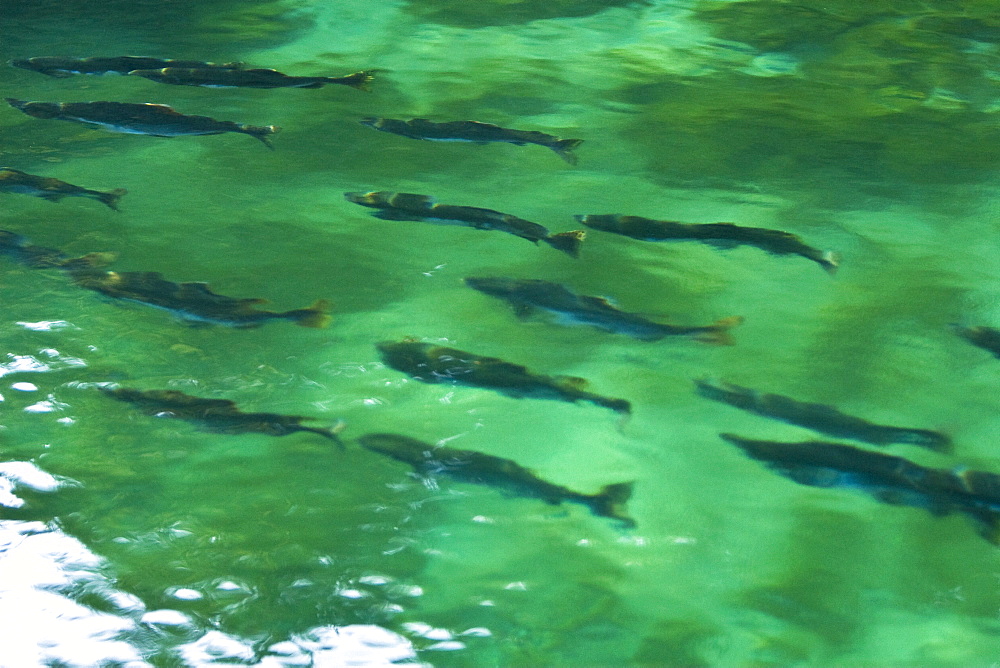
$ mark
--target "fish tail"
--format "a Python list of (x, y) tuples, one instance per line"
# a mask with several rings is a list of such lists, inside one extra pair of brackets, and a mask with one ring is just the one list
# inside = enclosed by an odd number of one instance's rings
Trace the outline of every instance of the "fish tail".
[(568, 163), (575, 166), (578, 161), (577, 156), (571, 152), (584, 141), (580, 139), (563, 139), (555, 142), (550, 148), (560, 156), (564, 160)]
[(98, 198), (99, 200), (110, 208), (115, 211), (119, 211), (118, 202), (122, 196), (124, 196), (128, 191), (124, 187), (106, 192), (99, 193)]
[(244, 125), (240, 127), (241, 131), (258, 139), (266, 146), (273, 151), (274, 147), (268, 136), (278, 132), (282, 129), (276, 125), (262, 126), (254, 126)]
[(710, 344), (717, 345), (734, 345), (734, 341), (728, 331), (732, 328), (739, 325), (744, 322), (743, 316), (731, 316), (717, 321), (706, 328), (706, 331), (699, 333), (695, 338), (700, 341)]
[(626, 503), (632, 497), (634, 482), (624, 482), (605, 486), (595, 495), (588, 497), (590, 506), (595, 515), (620, 520), (625, 526), (630, 528), (636, 525), (635, 520), (626, 514)]
[(332, 304), (327, 300), (323, 299), (319, 299), (309, 307), (295, 312), (295, 322), (300, 326), (314, 328), (324, 328), (328, 326), (332, 319), (329, 313)]
[(835, 275), (840, 265), (841, 259), (841, 255), (834, 251), (823, 251), (818, 262), (831, 276)]
[(346, 450), (345, 444), (339, 435), (346, 427), (346, 422), (342, 420), (338, 420), (333, 426), (328, 428), (310, 427), (303, 427), (303, 430), (312, 432), (323, 436), (335, 442), (342, 451)]
[(331, 82), (349, 86), (359, 90), (370, 91), (368, 85), (374, 78), (373, 73), (377, 70), (363, 70), (352, 74), (341, 77), (331, 79)]
[(579, 257), (579, 248), (586, 235), (585, 231), (579, 230), (552, 234), (542, 240), (556, 249), (564, 252), (574, 258)]

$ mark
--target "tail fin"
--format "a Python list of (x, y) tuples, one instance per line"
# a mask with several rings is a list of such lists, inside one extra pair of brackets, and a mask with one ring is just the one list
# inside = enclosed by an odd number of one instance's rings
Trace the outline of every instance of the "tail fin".
[(818, 261), (821, 266), (832, 276), (835, 275), (840, 265), (841, 260), (841, 256), (839, 253), (832, 251), (824, 251)]
[(119, 211), (118, 206), (118, 202), (121, 197), (127, 194), (127, 190), (123, 188), (119, 188), (108, 192), (103, 192), (99, 193), (98, 198), (99, 200), (110, 208), (115, 211)]
[(300, 326), (314, 328), (324, 328), (329, 325), (332, 319), (330, 315), (328, 315), (331, 308), (331, 304), (328, 300), (320, 299), (307, 308), (294, 311), (296, 324)]
[(602, 488), (598, 494), (588, 497), (590, 507), (595, 515), (619, 520), (625, 526), (631, 528), (637, 525), (635, 520), (626, 514), (625, 505), (632, 495), (634, 482), (626, 482), (624, 483), (611, 484)]
[(584, 141), (580, 139), (561, 139), (549, 147), (570, 165), (577, 165), (577, 157), (571, 152)]
[(542, 240), (556, 249), (566, 253), (576, 259), (579, 255), (579, 247), (586, 236), (586, 232), (581, 230), (574, 230), (574, 231), (552, 234)]
[(734, 345), (734, 341), (728, 331), (730, 329), (744, 322), (743, 316), (731, 316), (717, 321), (707, 328), (705, 332), (699, 333), (695, 338), (700, 341), (714, 345)]
[(281, 128), (275, 125), (263, 126), (258, 126), (240, 125), (240, 131), (255, 137), (271, 150), (275, 150), (269, 138), (269, 135), (279, 132)]
[(363, 70), (343, 77), (329, 78), (327, 82), (346, 85), (361, 90), (368, 91), (370, 90), (367, 84), (371, 82), (374, 78), (373, 73), (377, 70)]
[(335, 442), (342, 451), (347, 449), (339, 435), (346, 427), (346, 422), (342, 420), (338, 420), (333, 426), (328, 428), (308, 427), (309, 426), (302, 427), (302, 430), (319, 434)]

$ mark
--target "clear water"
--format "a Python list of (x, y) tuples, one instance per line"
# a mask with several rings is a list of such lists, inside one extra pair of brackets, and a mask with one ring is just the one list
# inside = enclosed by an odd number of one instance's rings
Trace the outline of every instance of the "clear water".
[[(113, 302), (73, 287), (63, 275), (3, 262), (0, 379), (0, 666), (384, 665), (393, 662), (448, 666), (988, 666), (1000, 661), (1000, 555), (965, 518), (882, 504), (854, 491), (803, 487), (774, 474), (718, 438), (719, 431), (792, 442), (816, 435), (697, 397), (691, 379), (710, 377), (835, 406), (875, 421), (947, 431), (957, 443), (952, 456), (896, 445), (890, 451), (929, 466), (997, 470), (997, 360), (954, 335), (949, 323), (998, 325), (997, 177), (998, 34), (990, 3), (824, 2), (367, 2), (61, 2), (0, 2), (0, 58), (134, 54), (250, 63), (296, 74), (343, 74), (365, 68), (383, 68), (368, 94), (346, 88), (251, 90), (172, 87), (128, 76), (54, 78), (0, 67), (3, 95), (33, 100), (158, 102), (222, 119), (281, 126), (273, 153), (243, 134), (168, 139), (113, 134), (0, 109), (3, 165), (95, 188), (129, 188), (118, 215), (92, 200), (3, 196), (0, 226), (70, 253), (115, 251), (115, 269), (160, 271), (174, 281), (207, 281), (220, 294), (266, 298), (283, 310), (332, 299), (336, 320), (324, 331), (277, 322), (252, 330), (186, 326), (162, 311)], [(695, 222), (729, 221), (786, 230), (845, 258), (835, 279), (806, 259), (688, 244), (650, 244), (592, 231), (578, 260), (501, 233), (375, 219), (343, 198), (344, 191), (377, 189), (431, 194), (444, 202), (500, 209), (563, 231), (576, 227), (572, 214), (616, 212)], [(400, 464), (356, 447), (351, 438), (383, 430), (514, 459), (552, 481), (581, 491), (633, 479), (635, 531), (623, 531), (578, 505), (552, 506), (441, 478), (429, 487)], [(485, 390), (422, 384), (381, 365), (373, 343), (406, 335), (500, 357), (545, 373), (583, 376), (601, 393), (632, 400), (635, 414), (625, 425), (601, 407), (507, 398)], [(462, 285), (468, 275), (506, 275), (559, 281), (583, 294), (608, 295), (628, 310), (691, 324), (742, 314), (732, 348), (674, 339), (652, 343), (538, 320), (521, 322), (501, 303)], [(346, 420), (346, 452), (307, 432), (277, 438), (210, 434), (182, 422), (148, 417), (97, 393), (89, 383), (109, 382), (232, 399), (243, 408)], [(542, 147), (421, 142), (371, 130), (356, 121), (371, 116), (478, 120), (584, 139), (575, 168)]]

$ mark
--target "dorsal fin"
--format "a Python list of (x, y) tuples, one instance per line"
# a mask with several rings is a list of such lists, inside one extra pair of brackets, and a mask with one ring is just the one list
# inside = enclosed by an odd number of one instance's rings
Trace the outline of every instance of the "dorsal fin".
[(160, 112), (181, 115), (181, 114), (168, 105), (159, 103), (143, 103), (143, 106), (150, 108), (154, 108)]
[(618, 310), (613, 301), (608, 298), (603, 297), (582, 295), (580, 296), (580, 300), (601, 309), (619, 311)]

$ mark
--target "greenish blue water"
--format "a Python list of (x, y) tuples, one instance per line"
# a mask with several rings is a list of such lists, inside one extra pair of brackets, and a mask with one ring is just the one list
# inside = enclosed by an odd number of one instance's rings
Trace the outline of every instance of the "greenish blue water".
[[(0, 616), (22, 624), (0, 666), (297, 666), (384, 665), (393, 659), (439, 666), (991, 666), (1000, 654), (1000, 555), (965, 518), (882, 504), (856, 491), (802, 487), (767, 470), (718, 438), (719, 431), (790, 442), (816, 435), (696, 397), (691, 379), (709, 377), (834, 406), (874, 421), (946, 431), (957, 443), (951, 456), (895, 445), (889, 451), (933, 467), (965, 466), (996, 472), (998, 362), (953, 334), (949, 324), (1000, 325), (1000, 253), (996, 248), (998, 28), (989, 3), (825, 2), (368, 2), (287, 1), (264, 3), (0, 3), (0, 58), (134, 54), (250, 63), (295, 74), (334, 75), (381, 67), (370, 94), (342, 87), (265, 90), (187, 88), (127, 76), (51, 78), (11, 67), (0, 68), (3, 95), (31, 100), (160, 102), (187, 113), (281, 128), (273, 152), (244, 135), (162, 138), (113, 134), (0, 109), (0, 163), (95, 189), (129, 188), (119, 214), (82, 197), (58, 202), (4, 194), (0, 226), (71, 254), (114, 250), (118, 271), (159, 271), (173, 281), (207, 281), (219, 294), (268, 298), (279, 311), (330, 298), (335, 322), (323, 331), (277, 322), (252, 330), (186, 326), (160, 310), (116, 303), (72, 286), (64, 274), (0, 265), (0, 461), (32, 464), (56, 480), (16, 485), (1, 511), (0, 569), (24, 574), (20, 584), (83, 606), (70, 613), (15, 597), (14, 582), (0, 579)], [(416, 191), (449, 203), (494, 208), (564, 231), (576, 227), (573, 214), (616, 212), (692, 222), (728, 221), (785, 230), (844, 257), (835, 279), (809, 261), (743, 247), (722, 252), (695, 243), (649, 244), (591, 231), (578, 260), (502, 233), (373, 218), (342, 196), (350, 190)], [(445, 479), (430, 488), (400, 464), (359, 449), (350, 439), (382, 430), (510, 458), (559, 484), (583, 491), (635, 479), (629, 510), (639, 526), (627, 532), (573, 504), (556, 507)], [(627, 422), (594, 405), (510, 399), (482, 389), (421, 384), (381, 364), (373, 343), (407, 336), (507, 359), (543, 373), (586, 377), (598, 393), (630, 399), (635, 415)], [(612, 296), (622, 308), (689, 324), (744, 315), (731, 348), (673, 339), (653, 343), (537, 320), (521, 322), (502, 303), (463, 286), (468, 275), (505, 275), (562, 282), (581, 294)], [(235, 400), (241, 408), (345, 420), (346, 452), (311, 434), (222, 436), (176, 421), (147, 417), (98, 393), (90, 383), (110, 382)], [(542, 147), (419, 142), (361, 126), (364, 116), (483, 121), (584, 139), (575, 168)], [(34, 562), (17, 556), (44, 538), (64, 535), (70, 546), (41, 547)], [(64, 633), (62, 622), (93, 612), (90, 635)], [(47, 558), (63, 572), (31, 571)]]

